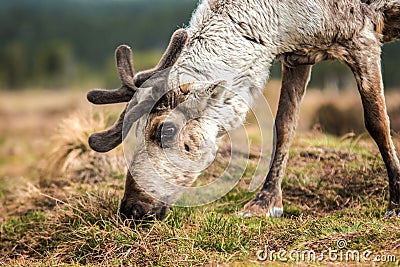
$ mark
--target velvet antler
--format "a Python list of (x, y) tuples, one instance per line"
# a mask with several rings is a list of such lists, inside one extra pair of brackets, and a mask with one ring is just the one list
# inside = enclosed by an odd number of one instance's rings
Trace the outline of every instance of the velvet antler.
[[(95, 104), (106, 104), (126, 102), (130, 101), (125, 108), (119, 118), (109, 130), (93, 134), (89, 138), (89, 144), (92, 149), (98, 152), (106, 152), (111, 150), (123, 142), (123, 124), (126, 113), (128, 125), (124, 128), (129, 130), (134, 121), (138, 120), (142, 116), (148, 112), (153, 103), (153, 99), (148, 99), (144, 100), (139, 103), (133, 97), (135, 93), (142, 84), (155, 74), (173, 66), (181, 53), (188, 37), (187, 33), (183, 28), (175, 32), (171, 38), (168, 47), (157, 66), (152, 69), (140, 72), (135, 75), (132, 60), (132, 51), (128, 46), (122, 45), (117, 48), (116, 53), (117, 68), (122, 85), (119, 89), (111, 90), (93, 90), (88, 93), (87, 97), (89, 101)], [(158, 86), (154, 86), (156, 89)]]

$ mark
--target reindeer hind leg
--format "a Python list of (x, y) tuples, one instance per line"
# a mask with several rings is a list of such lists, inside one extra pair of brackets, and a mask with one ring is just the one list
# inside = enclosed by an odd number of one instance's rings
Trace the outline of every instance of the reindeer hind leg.
[(400, 213), (400, 165), (390, 133), (390, 124), (386, 109), (380, 65), (380, 48), (377, 42), (375, 45), (358, 49), (354, 49), (350, 57), (346, 62), (352, 70), (357, 82), (362, 101), (364, 112), (365, 125), (368, 131), (378, 146), (382, 157), (386, 167), (389, 180), (389, 201), (385, 217), (390, 217)]

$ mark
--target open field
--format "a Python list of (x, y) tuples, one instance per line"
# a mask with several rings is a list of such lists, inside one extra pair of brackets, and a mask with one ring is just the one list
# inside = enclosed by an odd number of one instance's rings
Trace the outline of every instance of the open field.
[[(0, 265), (42, 266), (55, 265), (91, 266), (124, 265), (183, 266), (192, 265), (255, 266), (273, 263), (280, 266), (289, 254), (279, 256), (277, 251), (299, 251), (296, 257), (300, 264), (357, 264), (356, 253), (364, 254), (364, 264), (399, 266), (400, 254), (400, 217), (382, 221), (388, 193), (385, 168), (377, 149), (367, 134), (349, 134), (336, 137), (322, 133), (317, 125), (312, 131), (316, 110), (322, 105), (334, 102), (339, 111), (355, 107), (357, 117), (362, 122), (361, 104), (356, 92), (329, 92), (310, 91), (304, 101), (301, 116), (300, 129), (290, 153), (289, 165), (283, 183), (285, 213), (283, 219), (255, 218), (244, 219), (234, 216), (254, 194), (244, 190), (255, 165), (249, 164), (242, 181), (228, 195), (209, 205), (193, 208), (174, 208), (165, 221), (146, 225), (128, 225), (120, 220), (117, 213), (120, 199), (123, 193), (125, 167), (121, 148), (102, 156), (90, 150), (86, 142), (87, 135), (112, 123), (122, 106), (102, 108), (89, 106), (85, 99), (85, 91), (26, 91), (16, 93), (0, 92), (0, 222)], [(279, 82), (271, 81), (266, 91), (272, 110), (276, 110)], [(387, 96), (389, 110), (396, 110), (400, 105), (398, 92), (389, 92)], [(218, 161), (201, 176), (206, 179), (215, 175)], [(273, 254), (264, 261), (256, 260), (261, 249)], [(400, 136), (394, 132), (396, 148), (400, 151)], [(336, 249), (331, 258), (321, 252)], [(314, 260), (311, 252), (317, 253)]]

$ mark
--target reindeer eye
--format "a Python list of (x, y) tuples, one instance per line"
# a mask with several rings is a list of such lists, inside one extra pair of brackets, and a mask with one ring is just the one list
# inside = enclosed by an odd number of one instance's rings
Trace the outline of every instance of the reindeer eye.
[(165, 143), (169, 141), (173, 140), (177, 133), (177, 128), (174, 123), (168, 122), (164, 122), (158, 126), (157, 133), (157, 140), (160, 144), (161, 147), (167, 147)]
[(173, 127), (169, 128), (164, 128), (162, 131), (162, 136), (173, 136), (175, 132), (175, 128), (171, 128)]
[(177, 130), (175, 125), (172, 123), (166, 122), (161, 125), (161, 136), (164, 137), (171, 137), (175, 136)]

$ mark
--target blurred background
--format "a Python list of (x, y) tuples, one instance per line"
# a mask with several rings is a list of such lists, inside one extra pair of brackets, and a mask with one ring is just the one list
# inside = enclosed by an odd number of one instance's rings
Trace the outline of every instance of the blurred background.
[(197, 1), (191, 0), (154, 0), (150, 1), (138, 0), (65, 0), (61, 1), (45, 0), (1, 0), (0, 13), (0, 71), (0, 88), (8, 90), (19, 90), (27, 88), (67, 89), (81, 87), (83, 83), (95, 81), (97, 85), (110, 86), (114, 85), (118, 78), (115, 74), (114, 51), (119, 44), (129, 44), (135, 52), (135, 65), (140, 69), (153, 66), (157, 61), (168, 42), (172, 32), (187, 23), (195, 6)]
[[(113, 51), (121, 43), (129, 44), (133, 48), (135, 55), (135, 64), (139, 70), (154, 65), (168, 42), (173, 31), (187, 24), (199, 0), (65, 0), (61, 1), (45, 0), (1, 0), (0, 13), (0, 90), (19, 90), (29, 88), (63, 89), (82, 88), (84, 84), (95, 81), (96, 85), (115, 86), (117, 79), (115, 73)], [(353, 77), (346, 67), (336, 63), (319, 64), (314, 70), (311, 86), (326, 89), (342, 90), (353, 86)], [(393, 88), (400, 84), (400, 76), (397, 64), (400, 60), (400, 46), (393, 44), (385, 45), (383, 56), (383, 71), (386, 88)], [(280, 67), (274, 67), (273, 78), (279, 78)]]

